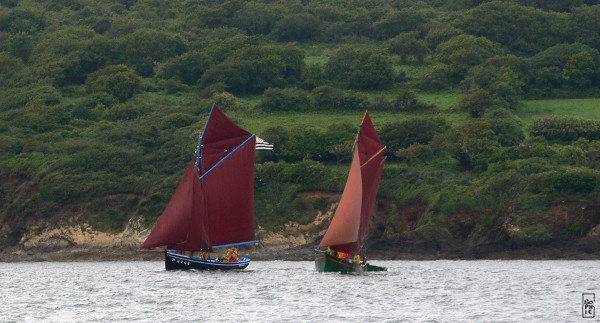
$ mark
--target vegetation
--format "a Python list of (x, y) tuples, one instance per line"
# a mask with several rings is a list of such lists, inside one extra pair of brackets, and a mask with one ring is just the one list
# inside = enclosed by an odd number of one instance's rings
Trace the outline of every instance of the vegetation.
[[(282, 230), (290, 220), (304, 223), (336, 198), (306, 201), (297, 193), (311, 191), (339, 193), (343, 187), (356, 131), (364, 111), (368, 109), (389, 151), (378, 197), (387, 203), (373, 233), (391, 239), (401, 232), (392, 224), (403, 208), (425, 204), (416, 226), (434, 225), (447, 230), (456, 238), (478, 243), (508, 240), (543, 243), (556, 239), (581, 237), (600, 222), (600, 109), (600, 1), (378, 1), (318, 1), (92, 0), (0, 0), (0, 224), (16, 236), (41, 225), (55, 225), (72, 221), (88, 223), (96, 229), (115, 233), (124, 229), (131, 218), (142, 217), (149, 227), (161, 214), (196, 147), (197, 136), (213, 103), (218, 104), (233, 120), (275, 145), (275, 151), (256, 153), (256, 202), (257, 224), (270, 230)], [(567, 219), (545, 215), (561, 200), (574, 203)], [(514, 235), (514, 227), (524, 228)]]

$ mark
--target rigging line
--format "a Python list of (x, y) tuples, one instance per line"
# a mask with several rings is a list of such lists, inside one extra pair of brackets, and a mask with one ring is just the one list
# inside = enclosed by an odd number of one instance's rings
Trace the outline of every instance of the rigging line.
[(381, 149), (371, 156), (371, 158), (362, 164), (361, 167), (367, 164), (368, 163), (378, 155), (382, 152), (385, 151), (386, 147), (385, 145), (382, 149), (381, 147)]

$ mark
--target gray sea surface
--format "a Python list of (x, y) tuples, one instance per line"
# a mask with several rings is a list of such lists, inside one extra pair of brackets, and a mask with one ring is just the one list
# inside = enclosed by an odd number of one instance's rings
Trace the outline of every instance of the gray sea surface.
[(596, 310), (600, 299), (600, 261), (522, 261), (518, 260), (450, 261), (382, 261), (372, 260), (373, 264), (387, 266), (388, 272), (361, 274), (316, 273), (313, 262), (271, 261), (253, 261), (246, 270), (233, 272), (164, 271), (164, 262), (68, 262), (0, 263), (0, 322), (280, 322), (571, 322), (600, 322), (600, 312), (592, 319), (582, 318), (582, 293), (596, 293)]

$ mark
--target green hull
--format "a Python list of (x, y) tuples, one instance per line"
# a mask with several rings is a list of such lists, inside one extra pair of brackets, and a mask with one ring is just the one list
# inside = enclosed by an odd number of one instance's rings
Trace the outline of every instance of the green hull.
[(336, 272), (349, 273), (373, 271), (387, 271), (387, 268), (363, 263), (357, 264), (353, 262), (348, 262), (347, 260), (331, 255), (325, 251), (321, 251), (317, 250), (316, 253), (315, 264), (317, 272)]

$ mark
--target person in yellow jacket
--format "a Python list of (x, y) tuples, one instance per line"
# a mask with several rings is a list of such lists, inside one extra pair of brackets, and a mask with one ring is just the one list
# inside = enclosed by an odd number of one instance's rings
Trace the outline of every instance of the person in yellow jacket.
[(237, 248), (229, 248), (227, 251), (227, 256), (226, 254), (225, 260), (229, 262), (237, 262), (239, 254), (238, 253)]

